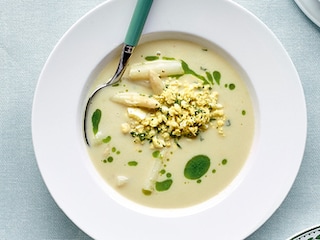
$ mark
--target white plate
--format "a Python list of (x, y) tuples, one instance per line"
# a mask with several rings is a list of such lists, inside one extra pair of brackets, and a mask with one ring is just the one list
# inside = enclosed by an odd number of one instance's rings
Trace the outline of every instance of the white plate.
[(203, 205), (178, 212), (171, 210), (154, 210), (133, 205), (127, 207), (113, 200), (108, 187), (95, 170), (87, 154), (82, 134), (83, 110), (89, 85), (99, 65), (108, 54), (121, 43), (124, 38), (136, 1), (112, 0), (100, 5), (77, 22), (61, 39), (51, 54), (41, 74), (35, 94), (32, 117), (32, 128), (34, 147), (39, 167), (44, 180), (53, 198), (69, 218), (84, 231), (95, 239), (171, 239), (176, 235), (183, 239), (243, 239), (260, 227), (282, 203), (293, 183), (301, 163), (306, 139), (306, 112), (304, 96), (298, 75), (288, 55), (280, 43), (267, 27), (254, 16), (233, 2), (224, 0), (204, 0), (195, 2), (194, 0), (168, 0), (154, 1), (144, 32), (147, 33), (167, 31), (182, 32), (202, 37), (213, 43), (232, 57), (245, 72), (254, 99), (257, 117), (255, 143), (247, 163), (232, 186), (212, 200)]
[(287, 240), (315, 240), (320, 239), (320, 226), (316, 226), (306, 229), (292, 237), (291, 237)]
[(320, 27), (320, 1), (318, 0), (295, 0), (295, 1), (298, 6), (307, 17), (313, 22)]

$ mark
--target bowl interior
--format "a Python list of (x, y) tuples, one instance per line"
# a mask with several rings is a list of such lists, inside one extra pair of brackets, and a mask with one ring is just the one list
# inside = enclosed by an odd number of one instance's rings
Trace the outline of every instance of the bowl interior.
[[(234, 57), (224, 49), (211, 41), (199, 36), (193, 35), (188, 33), (167, 31), (168, 32), (154, 32), (143, 35), (140, 40), (140, 44), (143, 43), (159, 40), (183, 40), (193, 42), (204, 47), (212, 50), (225, 59), (237, 72), (241, 77), (245, 84), (250, 95), (254, 110), (255, 121), (254, 132), (251, 150), (245, 163), (238, 174), (226, 188), (218, 194), (206, 201), (190, 207), (170, 209), (156, 208), (147, 207), (134, 202), (126, 198), (121, 195), (105, 182), (105, 181), (92, 165), (92, 162), (88, 154), (86, 159), (87, 163), (86, 164), (90, 170), (90, 174), (94, 178), (101, 189), (110, 197), (115, 201), (125, 207), (143, 214), (148, 215), (162, 217), (177, 217), (191, 215), (215, 206), (228, 197), (241, 183), (249, 171), (254, 160), (255, 148), (259, 134), (259, 108), (258, 99), (254, 88), (252, 82), (244, 68), (241, 65)], [(120, 45), (107, 54), (96, 66), (92, 71), (87, 80), (86, 84), (83, 89), (82, 95), (85, 100), (88, 97), (90, 88), (103, 68), (112, 60), (119, 57), (121, 53), (122, 45), (121, 43)], [(83, 103), (79, 105), (79, 111), (80, 113), (84, 111), (84, 105)], [(82, 131), (83, 126), (81, 121), (79, 130)]]

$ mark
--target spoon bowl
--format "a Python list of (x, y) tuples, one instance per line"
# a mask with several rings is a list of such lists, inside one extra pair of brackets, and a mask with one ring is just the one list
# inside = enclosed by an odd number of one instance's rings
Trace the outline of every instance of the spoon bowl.
[(133, 51), (139, 40), (153, 1), (154, 0), (138, 0), (126, 35), (121, 54), (118, 66), (116, 72), (110, 80), (99, 86), (92, 92), (87, 101), (84, 114), (84, 138), (87, 145), (90, 146), (90, 143), (87, 135), (86, 128), (87, 119), (88, 111), (94, 97), (97, 93), (103, 89), (116, 83), (120, 80), (125, 70), (128, 61), (133, 52)]

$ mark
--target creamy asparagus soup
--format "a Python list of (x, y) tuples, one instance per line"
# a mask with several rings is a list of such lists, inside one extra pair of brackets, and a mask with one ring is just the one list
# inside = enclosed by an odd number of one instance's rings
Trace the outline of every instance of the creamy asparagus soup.
[[(98, 93), (90, 107), (86, 129), (90, 143), (88, 151), (94, 165), (106, 182), (125, 197), (142, 205), (159, 208), (181, 208), (191, 206), (207, 200), (221, 192), (237, 175), (247, 159), (252, 143), (254, 131), (254, 114), (251, 99), (245, 84), (235, 69), (223, 58), (212, 50), (188, 41), (176, 40), (161, 40), (144, 43), (137, 47), (123, 76), (121, 82)], [(109, 63), (99, 75), (92, 87), (91, 91), (111, 77), (116, 67), (117, 60)]]

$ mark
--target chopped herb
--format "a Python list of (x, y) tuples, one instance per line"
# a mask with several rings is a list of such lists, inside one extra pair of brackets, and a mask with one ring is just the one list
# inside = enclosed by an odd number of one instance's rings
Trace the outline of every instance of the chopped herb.
[(139, 133), (138, 135), (139, 139), (141, 142), (145, 140), (146, 138), (146, 133)]
[(175, 137), (174, 141), (178, 148), (182, 149), (181, 145), (179, 144), (177, 139)]
[(175, 104), (181, 105), (181, 99), (176, 99), (174, 103), (177, 103)]
[(201, 66), (200, 65), (200, 70), (207, 71), (207, 68), (205, 68)]

